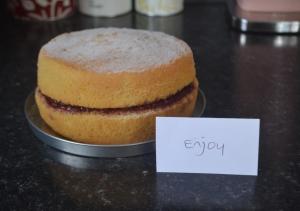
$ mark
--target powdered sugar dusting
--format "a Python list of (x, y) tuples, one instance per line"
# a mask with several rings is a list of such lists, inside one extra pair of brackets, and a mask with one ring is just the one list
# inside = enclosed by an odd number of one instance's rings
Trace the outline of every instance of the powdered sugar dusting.
[(73, 63), (80, 66), (84, 69), (91, 71), (102, 72), (140, 71), (142, 71), (147, 68), (161, 65), (169, 63), (176, 59), (189, 53), (192, 51), (186, 43), (174, 37), (161, 32), (153, 32), (142, 30), (138, 30), (122, 28), (99, 28), (63, 34), (56, 37), (46, 44), (42, 49), (48, 56), (62, 60), (68, 63)]

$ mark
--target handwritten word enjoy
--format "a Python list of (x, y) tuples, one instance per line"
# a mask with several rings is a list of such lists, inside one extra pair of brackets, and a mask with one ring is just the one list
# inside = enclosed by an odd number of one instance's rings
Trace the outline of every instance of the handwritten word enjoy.
[(187, 149), (194, 149), (196, 153), (197, 156), (201, 156), (207, 152), (210, 151), (214, 150), (215, 151), (220, 151), (220, 153), (223, 157), (224, 154), (225, 146), (224, 144), (220, 144), (213, 141), (208, 141), (205, 137), (201, 137), (199, 140), (198, 138), (192, 139), (188, 139), (184, 140), (184, 147)]

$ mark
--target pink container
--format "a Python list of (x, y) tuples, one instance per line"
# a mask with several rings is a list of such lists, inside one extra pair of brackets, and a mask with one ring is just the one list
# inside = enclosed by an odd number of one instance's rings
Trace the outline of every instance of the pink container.
[(237, 2), (240, 8), (246, 11), (257, 12), (300, 12), (300, 0), (237, 0)]
[(64, 18), (72, 14), (75, 9), (75, 0), (7, 0), (8, 5), (14, 17), (25, 20), (29, 20), (50, 21)]

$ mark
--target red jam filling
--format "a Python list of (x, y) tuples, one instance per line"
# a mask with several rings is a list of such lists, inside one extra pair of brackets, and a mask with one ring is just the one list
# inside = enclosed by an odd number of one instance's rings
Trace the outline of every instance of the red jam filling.
[(64, 103), (51, 98), (43, 94), (39, 91), (46, 101), (47, 104), (53, 108), (69, 112), (83, 112), (85, 113), (90, 112), (94, 112), (106, 114), (110, 114), (134, 112), (141, 112), (147, 110), (162, 108), (166, 107), (179, 101), (184, 97), (192, 92), (194, 88), (195, 88), (193, 83), (191, 83), (176, 93), (164, 99), (161, 99), (153, 102), (135, 106), (120, 108), (91, 108), (85, 107), (66, 104), (64, 104)]

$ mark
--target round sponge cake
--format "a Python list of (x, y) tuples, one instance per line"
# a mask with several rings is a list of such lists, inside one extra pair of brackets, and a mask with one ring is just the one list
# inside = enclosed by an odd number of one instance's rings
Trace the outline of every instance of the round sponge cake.
[(186, 43), (172, 36), (159, 32), (153, 32), (141, 30), (110, 28), (101, 28), (68, 33), (60, 35), (44, 45), (40, 51), (38, 61), (38, 87), (36, 91), (36, 101), (42, 117), (51, 128), (62, 135), (79, 142), (99, 144), (121, 144), (145, 141), (154, 137), (155, 116), (188, 116), (192, 114), (197, 96), (198, 82), (196, 78), (192, 51)]

